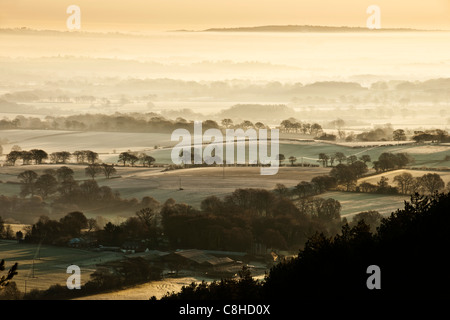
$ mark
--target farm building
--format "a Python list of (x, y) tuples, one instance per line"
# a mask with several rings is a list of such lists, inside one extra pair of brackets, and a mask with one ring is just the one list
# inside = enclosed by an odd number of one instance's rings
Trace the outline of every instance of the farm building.
[(125, 252), (130, 252), (143, 251), (144, 249), (141, 243), (137, 241), (126, 241), (122, 244), (121, 249)]
[(84, 239), (80, 238), (73, 238), (68, 241), (68, 244), (70, 247), (77, 248), (85, 246), (86, 242)]
[(95, 246), (95, 241), (89, 240), (91, 239), (79, 238), (71, 238), (67, 243), (68, 246), (74, 248), (81, 248), (92, 247), (94, 244)]
[(198, 267), (211, 268), (221, 267), (233, 264), (235, 261), (228, 257), (217, 257), (206, 253), (205, 251), (193, 249), (185, 250), (176, 251), (167, 255), (163, 259), (164, 261), (170, 263), (179, 264), (188, 267)]

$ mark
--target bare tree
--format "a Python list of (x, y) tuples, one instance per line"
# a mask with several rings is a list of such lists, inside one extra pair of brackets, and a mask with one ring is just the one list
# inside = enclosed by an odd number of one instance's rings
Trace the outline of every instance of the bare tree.
[(412, 175), (409, 173), (405, 172), (401, 174), (394, 177), (393, 180), (393, 181), (397, 183), (397, 184), (400, 189), (401, 193), (408, 193), (406, 192), (411, 191), (412, 188), (411, 188), (414, 181), (414, 179)]
[(56, 192), (58, 183), (55, 177), (49, 174), (44, 174), (39, 177), (36, 181), (34, 185), (35, 187), (36, 193), (40, 195), (44, 198), (46, 198), (50, 195)]
[(29, 194), (34, 195), (34, 184), (38, 177), (37, 173), (31, 170), (26, 170), (18, 175), (18, 178), (22, 183), (20, 195), (24, 197), (28, 195)]
[(423, 188), (430, 193), (434, 193), (434, 192), (442, 190), (445, 186), (445, 184), (439, 174), (434, 174), (431, 173), (427, 174), (423, 175), (425, 176), (420, 177), (420, 183)]
[(101, 166), (101, 170), (102, 170), (106, 178), (109, 179), (111, 175), (116, 173), (116, 169), (115, 169), (114, 165), (102, 164)]
[(93, 179), (95, 179), (95, 175), (96, 176), (103, 171), (99, 164), (89, 164), (88, 167), (85, 168), (85, 174), (86, 176), (90, 176)]

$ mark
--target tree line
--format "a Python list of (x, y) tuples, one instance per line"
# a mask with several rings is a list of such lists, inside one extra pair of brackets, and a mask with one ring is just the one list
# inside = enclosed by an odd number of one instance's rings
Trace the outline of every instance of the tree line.
[(18, 146), (13, 146), (12, 150), (6, 155), (6, 159), (7, 163), (13, 166), (15, 165), (17, 161), (21, 159), (23, 165), (27, 165), (34, 161), (34, 164), (38, 165), (43, 163), (44, 160), (49, 159), (50, 163), (59, 164), (65, 164), (72, 158), (76, 158), (76, 163), (83, 164), (92, 164), (98, 161), (99, 157), (98, 153), (94, 152), (90, 150), (78, 150), (71, 153), (67, 151), (54, 152), (49, 154), (45, 151), (41, 149), (33, 149), (29, 151), (23, 150)]
[(389, 194), (409, 194), (409, 195), (417, 193), (424, 194), (431, 194), (435, 192), (439, 192), (444, 191), (444, 189), (450, 190), (450, 181), (446, 186), (444, 181), (439, 174), (433, 173), (428, 173), (418, 177), (414, 177), (411, 173), (405, 172), (393, 177), (393, 181), (397, 186), (391, 186), (388, 182), (389, 178), (382, 176), (376, 185), (368, 182), (361, 182), (355, 189), (356, 192), (367, 192)]
[(85, 169), (85, 175), (91, 179), (76, 180), (72, 169), (66, 166), (62, 166), (57, 169), (46, 169), (40, 174), (32, 170), (26, 170), (18, 174), (18, 178), (20, 186), (20, 192), (18, 196), (12, 196), (0, 195), (0, 215), (22, 220), (23, 222), (31, 220), (33, 216), (65, 213), (71, 210), (93, 210), (98, 213), (129, 212), (142, 208), (146, 205), (148, 197), (144, 197), (140, 200), (134, 198), (126, 199), (122, 198), (119, 192), (113, 190), (107, 186), (100, 186), (94, 179), (98, 173), (96, 169), (100, 169), (106, 177), (113, 174), (116, 171), (112, 165), (102, 164), (88, 165)]
[[(29, 118), (22, 116), (18, 116), (12, 120), (4, 119), (0, 121), (0, 130), (13, 129), (28, 129), (86, 131), (123, 132), (165, 133), (170, 133), (177, 129), (186, 129), (193, 133), (194, 127), (194, 121), (185, 119), (181, 117), (174, 119), (169, 119), (155, 113), (146, 113), (142, 114), (132, 113), (124, 114), (120, 113), (116, 113), (112, 115), (98, 114), (85, 114), (55, 117), (49, 116), (44, 119), (34, 118)], [(267, 128), (267, 125), (259, 121), (254, 123), (250, 120), (246, 120), (236, 123), (230, 118), (225, 118), (218, 122), (214, 120), (208, 119), (202, 122), (202, 126), (204, 130), (215, 128), (216, 129), (242, 129), (246, 130), (250, 128), (258, 129)]]
[[(445, 183), (438, 173), (427, 173), (420, 177), (414, 177), (409, 173), (405, 172), (398, 175), (394, 176), (393, 181), (397, 186), (392, 186), (388, 183), (389, 178), (382, 176), (379, 181), (375, 184), (364, 182), (357, 184), (358, 179), (364, 176), (369, 171), (366, 163), (371, 161), (370, 155), (362, 155), (358, 160), (356, 156), (345, 157), (342, 153), (337, 152), (331, 158), (321, 152), (319, 159), (326, 167), (329, 159), (332, 165), (335, 158), (340, 163), (331, 169), (329, 174), (335, 181), (336, 185), (340, 185), (344, 187), (346, 191), (366, 192), (370, 193), (393, 194), (397, 194), (432, 193), (436, 191), (441, 191), (446, 187)], [(372, 162), (374, 168), (377, 174), (392, 170), (400, 169), (413, 162), (414, 160), (411, 156), (406, 153), (382, 153), (377, 160)], [(450, 183), (446, 186), (450, 191)], [(348, 160), (346, 164), (342, 163), (344, 160)], [(332, 184), (328, 188), (333, 189)]]
[(292, 200), (279, 193), (262, 189), (237, 189), (223, 199), (213, 196), (205, 198), (198, 209), (184, 203), (176, 203), (173, 199), (169, 199), (162, 204), (150, 197), (144, 197), (135, 215), (118, 224), (109, 222), (101, 229), (94, 220), (85, 218), (80, 212), (73, 212), (58, 221), (50, 220), (44, 215), (32, 227), (25, 236), (25, 241), (36, 242), (42, 241), (42, 235), (46, 235), (44, 243), (63, 244), (72, 237), (79, 237), (82, 229), (88, 228), (88, 236), (103, 245), (120, 246), (126, 241), (137, 241), (153, 248), (165, 245), (175, 248), (189, 248), (251, 252), (254, 243), (264, 244), (267, 248), (282, 249), (292, 249), (303, 245), (307, 237), (315, 230), (331, 234), (340, 228), (342, 222), (340, 218), (340, 204), (337, 200), (312, 197), (304, 200), (301, 206), (296, 205)]
[[(49, 163), (58, 164), (66, 164), (73, 158), (77, 164), (87, 164), (90, 166), (94, 166), (98, 164), (99, 154), (90, 150), (78, 150), (71, 153), (67, 151), (54, 152), (50, 154), (43, 150), (39, 149), (33, 149), (29, 151), (21, 150), (19, 146), (13, 146), (12, 150), (6, 156), (6, 160), (7, 164), (14, 166), (18, 160), (22, 159), (22, 165), (29, 165), (32, 161), (36, 165), (44, 164), (44, 160), (48, 159)], [(122, 163), (124, 167), (128, 163), (134, 166), (138, 161), (144, 166), (152, 166), (157, 159), (144, 153), (140, 153), (128, 151), (120, 153), (117, 162)], [(99, 166), (97, 172), (105, 171), (106, 170)], [(110, 174), (105, 174), (109, 178)], [(103, 168), (106, 165), (102, 163)]]

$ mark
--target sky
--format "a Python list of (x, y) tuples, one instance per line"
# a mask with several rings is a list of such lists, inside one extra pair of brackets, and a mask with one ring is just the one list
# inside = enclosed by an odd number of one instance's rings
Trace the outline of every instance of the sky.
[(0, 0), (0, 28), (9, 28), (26, 27), (36, 29), (49, 29), (62, 30), (66, 29), (66, 21), (69, 16), (66, 12), (68, 5), (78, 5), (81, 10), (81, 31), (116, 31), (120, 32), (133, 31), (160, 31), (184, 29), (191, 30), (200, 30), (208, 28), (271, 25), (316, 25), (365, 27), (368, 16), (366, 9), (371, 5), (378, 5), (381, 10), (381, 28), (387, 28), (450, 29), (450, 0), (304, 0), (126, 0)]

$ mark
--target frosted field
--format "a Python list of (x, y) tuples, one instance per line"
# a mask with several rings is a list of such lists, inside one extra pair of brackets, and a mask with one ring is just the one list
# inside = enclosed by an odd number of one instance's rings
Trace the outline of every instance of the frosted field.
[[(303, 162), (317, 165), (318, 153), (324, 153), (330, 155), (336, 152), (342, 152), (347, 156), (352, 155), (361, 156), (367, 153), (374, 161), (382, 152), (407, 152), (415, 158), (414, 167), (450, 167), (450, 161), (444, 161), (445, 156), (450, 154), (450, 145), (397, 145), (387, 141), (388, 145), (374, 146), (369, 142), (367, 147), (355, 147), (339, 145), (331, 143), (282, 140), (280, 144), (280, 151), (286, 158), (284, 165), (275, 176), (260, 176), (260, 168), (246, 167), (212, 167), (161, 172), (163, 168), (117, 167), (117, 175), (112, 179), (106, 179), (100, 174), (96, 179), (100, 186), (105, 185), (119, 191), (123, 198), (136, 198), (140, 200), (145, 196), (152, 196), (162, 203), (169, 198), (198, 207), (203, 199), (211, 195), (222, 197), (238, 188), (260, 188), (273, 189), (278, 182), (292, 188), (301, 181), (309, 181), (317, 175), (327, 174), (332, 168), (312, 167), (291, 167), (287, 159), (291, 156), (296, 156), (298, 165)], [(169, 134), (104, 132), (81, 132), (50, 130), (0, 130), (0, 139), (8, 139), (9, 143), (3, 145), (4, 154), (9, 152), (11, 147), (17, 143), (24, 151), (39, 147), (49, 153), (59, 151), (91, 150), (100, 153), (100, 160), (107, 163), (117, 163), (119, 153), (128, 150), (142, 152), (152, 155), (158, 164), (171, 164), (171, 147), (177, 142), (171, 142)], [(62, 164), (31, 165), (23, 166), (20, 159), (14, 167), (6, 166), (0, 167), (0, 193), (8, 196), (17, 195), (20, 189), (19, 185), (5, 182), (18, 182), (17, 175), (26, 170), (35, 170), (39, 173), (48, 168), (58, 169)], [(88, 179), (84, 173), (85, 165), (68, 164), (75, 172), (75, 179), (80, 180)], [(373, 183), (379, 182), (379, 175), (363, 179)], [(393, 177), (402, 172), (391, 172), (387, 174), (392, 184)], [(445, 182), (450, 180), (448, 173), (441, 173)], [(414, 170), (410, 172), (415, 176), (427, 173)], [(5, 156), (0, 158), (1, 163)], [(357, 195), (351, 194), (356, 199)], [(373, 165), (368, 163), (369, 168)], [(153, 148), (158, 145), (158, 149)]]
[(203, 280), (207, 282), (213, 281), (211, 279), (189, 276), (176, 278), (168, 278), (158, 281), (154, 281), (127, 289), (118, 291), (88, 296), (75, 299), (73, 300), (147, 300), (154, 296), (159, 299), (169, 292), (179, 292), (183, 286), (189, 286), (193, 282), (199, 283)]
[(410, 200), (410, 196), (400, 195), (398, 196), (378, 194), (361, 193), (341, 192), (335, 191), (337, 192), (328, 192), (320, 196), (324, 198), (332, 198), (339, 201), (342, 207), (341, 210), (341, 217), (346, 218), (350, 222), (353, 216), (364, 211), (374, 210), (385, 216), (389, 216), (390, 214), (398, 209), (404, 209), (404, 201)]
[(78, 265), (81, 269), (81, 283), (83, 284), (89, 280), (90, 274), (94, 272), (96, 268), (95, 264), (118, 259), (122, 257), (122, 253), (106, 252), (96, 252), (65, 247), (43, 246), (39, 248), (37, 244), (19, 244), (15, 241), (4, 240), (0, 240), (0, 245), (1, 259), (5, 260), (7, 270), (16, 262), (18, 262), (18, 274), (13, 278), (21, 292), (28, 292), (32, 289), (45, 289), (54, 284), (66, 285), (66, 281), (69, 275), (66, 272), (68, 266), (72, 264)]
[[(144, 152), (154, 157), (160, 164), (171, 164), (171, 147), (176, 145), (179, 141), (171, 141), (171, 135), (162, 133), (135, 133), (113, 132), (90, 132), (47, 130), (0, 130), (0, 138), (8, 141), (2, 145), (4, 154), (9, 153), (13, 145), (19, 145), (23, 150), (42, 149), (49, 153), (61, 151), (91, 150), (98, 153), (102, 161), (116, 164), (119, 153), (129, 150), (139, 152)], [(446, 145), (432, 146), (418, 146), (410, 144), (399, 145), (395, 142), (388, 141), (379, 143), (363, 142), (339, 144), (322, 142), (310, 142), (287, 140), (280, 140), (280, 153), (284, 154), (286, 158), (283, 164), (289, 164), (287, 159), (291, 156), (295, 156), (298, 164), (302, 162), (317, 164), (318, 154), (323, 153), (330, 155), (336, 152), (343, 152), (346, 156), (355, 155), (359, 157), (364, 154), (370, 155), (373, 160), (377, 159), (382, 152), (408, 152), (416, 158), (415, 166), (427, 165), (432, 167), (445, 166), (450, 166), (450, 161), (444, 161), (445, 156), (450, 154), (450, 146)]]
[(360, 179), (359, 178), (358, 183), (367, 182), (374, 184), (375, 184), (379, 181), (382, 176), (388, 178), (389, 180), (387, 181), (390, 185), (395, 186), (396, 184), (394, 181), (394, 177), (403, 173), (409, 173), (414, 177), (420, 177), (426, 174), (430, 173), (434, 173), (439, 174), (442, 179), (446, 185), (450, 180), (450, 172), (431, 171), (419, 170), (410, 170), (402, 169), (400, 170), (396, 170), (385, 173), (383, 173), (365, 178)]
[[(116, 167), (117, 173), (112, 179), (107, 179), (100, 175), (96, 180), (100, 186), (108, 186), (120, 192), (122, 198), (133, 198), (141, 199), (146, 196), (151, 196), (161, 202), (165, 201), (170, 198), (198, 207), (203, 199), (212, 195), (222, 197), (238, 188), (257, 188), (274, 189), (277, 183), (281, 183), (289, 187), (293, 187), (301, 181), (310, 181), (314, 176), (328, 174), (330, 168), (312, 167), (280, 167), (277, 175), (265, 176), (260, 176), (260, 168), (254, 167), (226, 167), (224, 171), (222, 167), (214, 167), (183, 169), (164, 172), (162, 168), (124, 167)], [(5, 181), (18, 182), (17, 175), (26, 170), (33, 170), (40, 174), (46, 169), (57, 169), (62, 165), (29, 165), (25, 166), (5, 167), (0, 168), (0, 178), (4, 183), (0, 184), (0, 194), (13, 195), (20, 193), (20, 188), (18, 184), (5, 183)], [(85, 180), (89, 178), (84, 175), (84, 165), (66, 165), (75, 171), (74, 179)], [(98, 214), (92, 213), (94, 218)], [(179, 190), (181, 184), (183, 190)], [(90, 215), (88, 211), (84, 214)]]
[(8, 153), (13, 145), (19, 145), (23, 150), (38, 149), (43, 149), (48, 153), (60, 151), (92, 150), (98, 153), (113, 153), (114, 150), (119, 153), (130, 149), (144, 151), (142, 150), (153, 149), (155, 145), (164, 146), (170, 146), (175, 144), (175, 142), (171, 142), (169, 134), (150, 133), (94, 132), (65, 131), (55, 130), (0, 130), (0, 139), (7, 139), (8, 143), (3, 145), (3, 152)]

